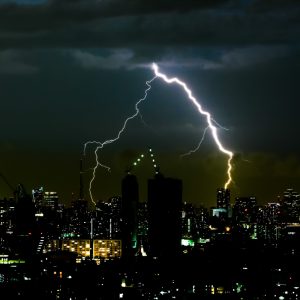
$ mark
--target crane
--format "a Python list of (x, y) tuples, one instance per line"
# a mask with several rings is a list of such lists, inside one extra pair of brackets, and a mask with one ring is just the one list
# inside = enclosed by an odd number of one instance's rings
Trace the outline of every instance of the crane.
[(0, 176), (3, 180), (8, 186), (12, 191), (13, 193), (14, 199), (16, 195), (16, 190), (9, 182), (5, 176), (1, 173), (0, 172)]
[(22, 183), (19, 183), (16, 188), (13, 187), (7, 179), (1, 172), (0, 175), (0, 176), (3, 180), (8, 186), (12, 191), (13, 193), (13, 197), (16, 201), (17, 200), (26, 196), (27, 194), (25, 189)]

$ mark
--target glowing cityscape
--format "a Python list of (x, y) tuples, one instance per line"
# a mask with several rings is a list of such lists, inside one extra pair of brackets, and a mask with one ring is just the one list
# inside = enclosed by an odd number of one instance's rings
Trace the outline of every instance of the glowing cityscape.
[(299, 75), (300, 57), (299, 53), (300, 6), (297, 1), (231, 0), (203, 1), (185, 0), (144, 1), (121, 0), (0, 0), (0, 88), (1, 110), (0, 153), (0, 300), (25, 299), (69, 300), (164, 299), (296, 300), (300, 298), (299, 246), (300, 234), (300, 176)]

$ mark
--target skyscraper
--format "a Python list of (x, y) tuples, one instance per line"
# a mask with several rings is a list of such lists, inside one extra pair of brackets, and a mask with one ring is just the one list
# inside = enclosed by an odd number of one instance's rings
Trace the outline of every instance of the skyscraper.
[(45, 191), (44, 194), (44, 206), (48, 209), (55, 211), (57, 210), (58, 204), (58, 196), (57, 192), (51, 191)]
[(223, 188), (219, 188), (217, 191), (217, 208), (224, 208), (228, 210), (230, 203), (230, 190), (228, 189)]
[(137, 218), (137, 212), (139, 197), (139, 191), (138, 184), (136, 176), (131, 174), (127, 174), (122, 181), (122, 204), (121, 213), (122, 223), (121, 227), (122, 243), (122, 248), (123, 256), (131, 256), (135, 254), (137, 246), (137, 229), (138, 225)]
[(182, 196), (182, 180), (171, 178), (165, 178), (162, 174), (158, 173), (154, 178), (148, 180), (148, 198), (149, 220), (149, 254), (154, 257), (164, 257), (168, 256), (170, 257), (179, 254), (181, 241), (181, 218)]

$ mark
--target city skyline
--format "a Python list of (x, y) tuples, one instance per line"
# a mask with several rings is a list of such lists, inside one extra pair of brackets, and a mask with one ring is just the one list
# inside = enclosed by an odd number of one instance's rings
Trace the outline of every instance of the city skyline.
[[(297, 82), (299, 75), (299, 22), (296, 17), (299, 12), (299, 5), (292, 1), (271, 1), (267, 4), (263, 1), (203, 1), (167, 2), (163, 5), (157, 2), (139, 4), (134, 1), (119, 2), (79, 1), (72, 3), (68, 1), (0, 1), (1, 30), (0, 67), (1, 88), (0, 93), (3, 128), (0, 135), (0, 173), (4, 174), (13, 187), (22, 182), (27, 190), (41, 186), (48, 190), (56, 190), (63, 202), (70, 203), (73, 192), (76, 198), (79, 193), (79, 164), (85, 142), (89, 140), (103, 141), (116, 135), (124, 120), (134, 112), (134, 105), (144, 94), (145, 82), (154, 76), (149, 65), (155, 61), (163, 71), (186, 82), (202, 105), (224, 129), (219, 130), (224, 145), (235, 153), (233, 174), (234, 184), (230, 186), (233, 199), (238, 196), (256, 196), (259, 203), (263, 204), (274, 201), (288, 188), (300, 191), (299, 127), (297, 113), (299, 109)], [(199, 151), (187, 157), (179, 157), (197, 146), (206, 127), (179, 89), (154, 81), (148, 99), (140, 107), (143, 121), (139, 118), (132, 120), (119, 142), (108, 146), (99, 152), (101, 162), (110, 166), (113, 171), (98, 170), (93, 189), (96, 200), (106, 201), (110, 196), (120, 195), (120, 182), (129, 164), (150, 145), (154, 150), (163, 175), (183, 179), (183, 201), (212, 206), (215, 202), (217, 188), (222, 187), (226, 176), (226, 157), (218, 152), (208, 133)], [(141, 200), (145, 202), (145, 188), (147, 179), (153, 176), (152, 166), (146, 160), (143, 167), (136, 170), (141, 186)], [(90, 169), (94, 163), (92, 146), (84, 158), (84, 184), (86, 188), (91, 177)], [(12, 191), (0, 180), (0, 197), (8, 197)]]

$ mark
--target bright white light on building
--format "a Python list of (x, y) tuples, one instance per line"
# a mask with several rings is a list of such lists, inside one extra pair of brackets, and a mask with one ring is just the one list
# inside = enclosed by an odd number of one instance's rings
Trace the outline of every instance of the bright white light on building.
[(124, 278), (121, 283), (121, 287), (126, 287), (126, 283)]

